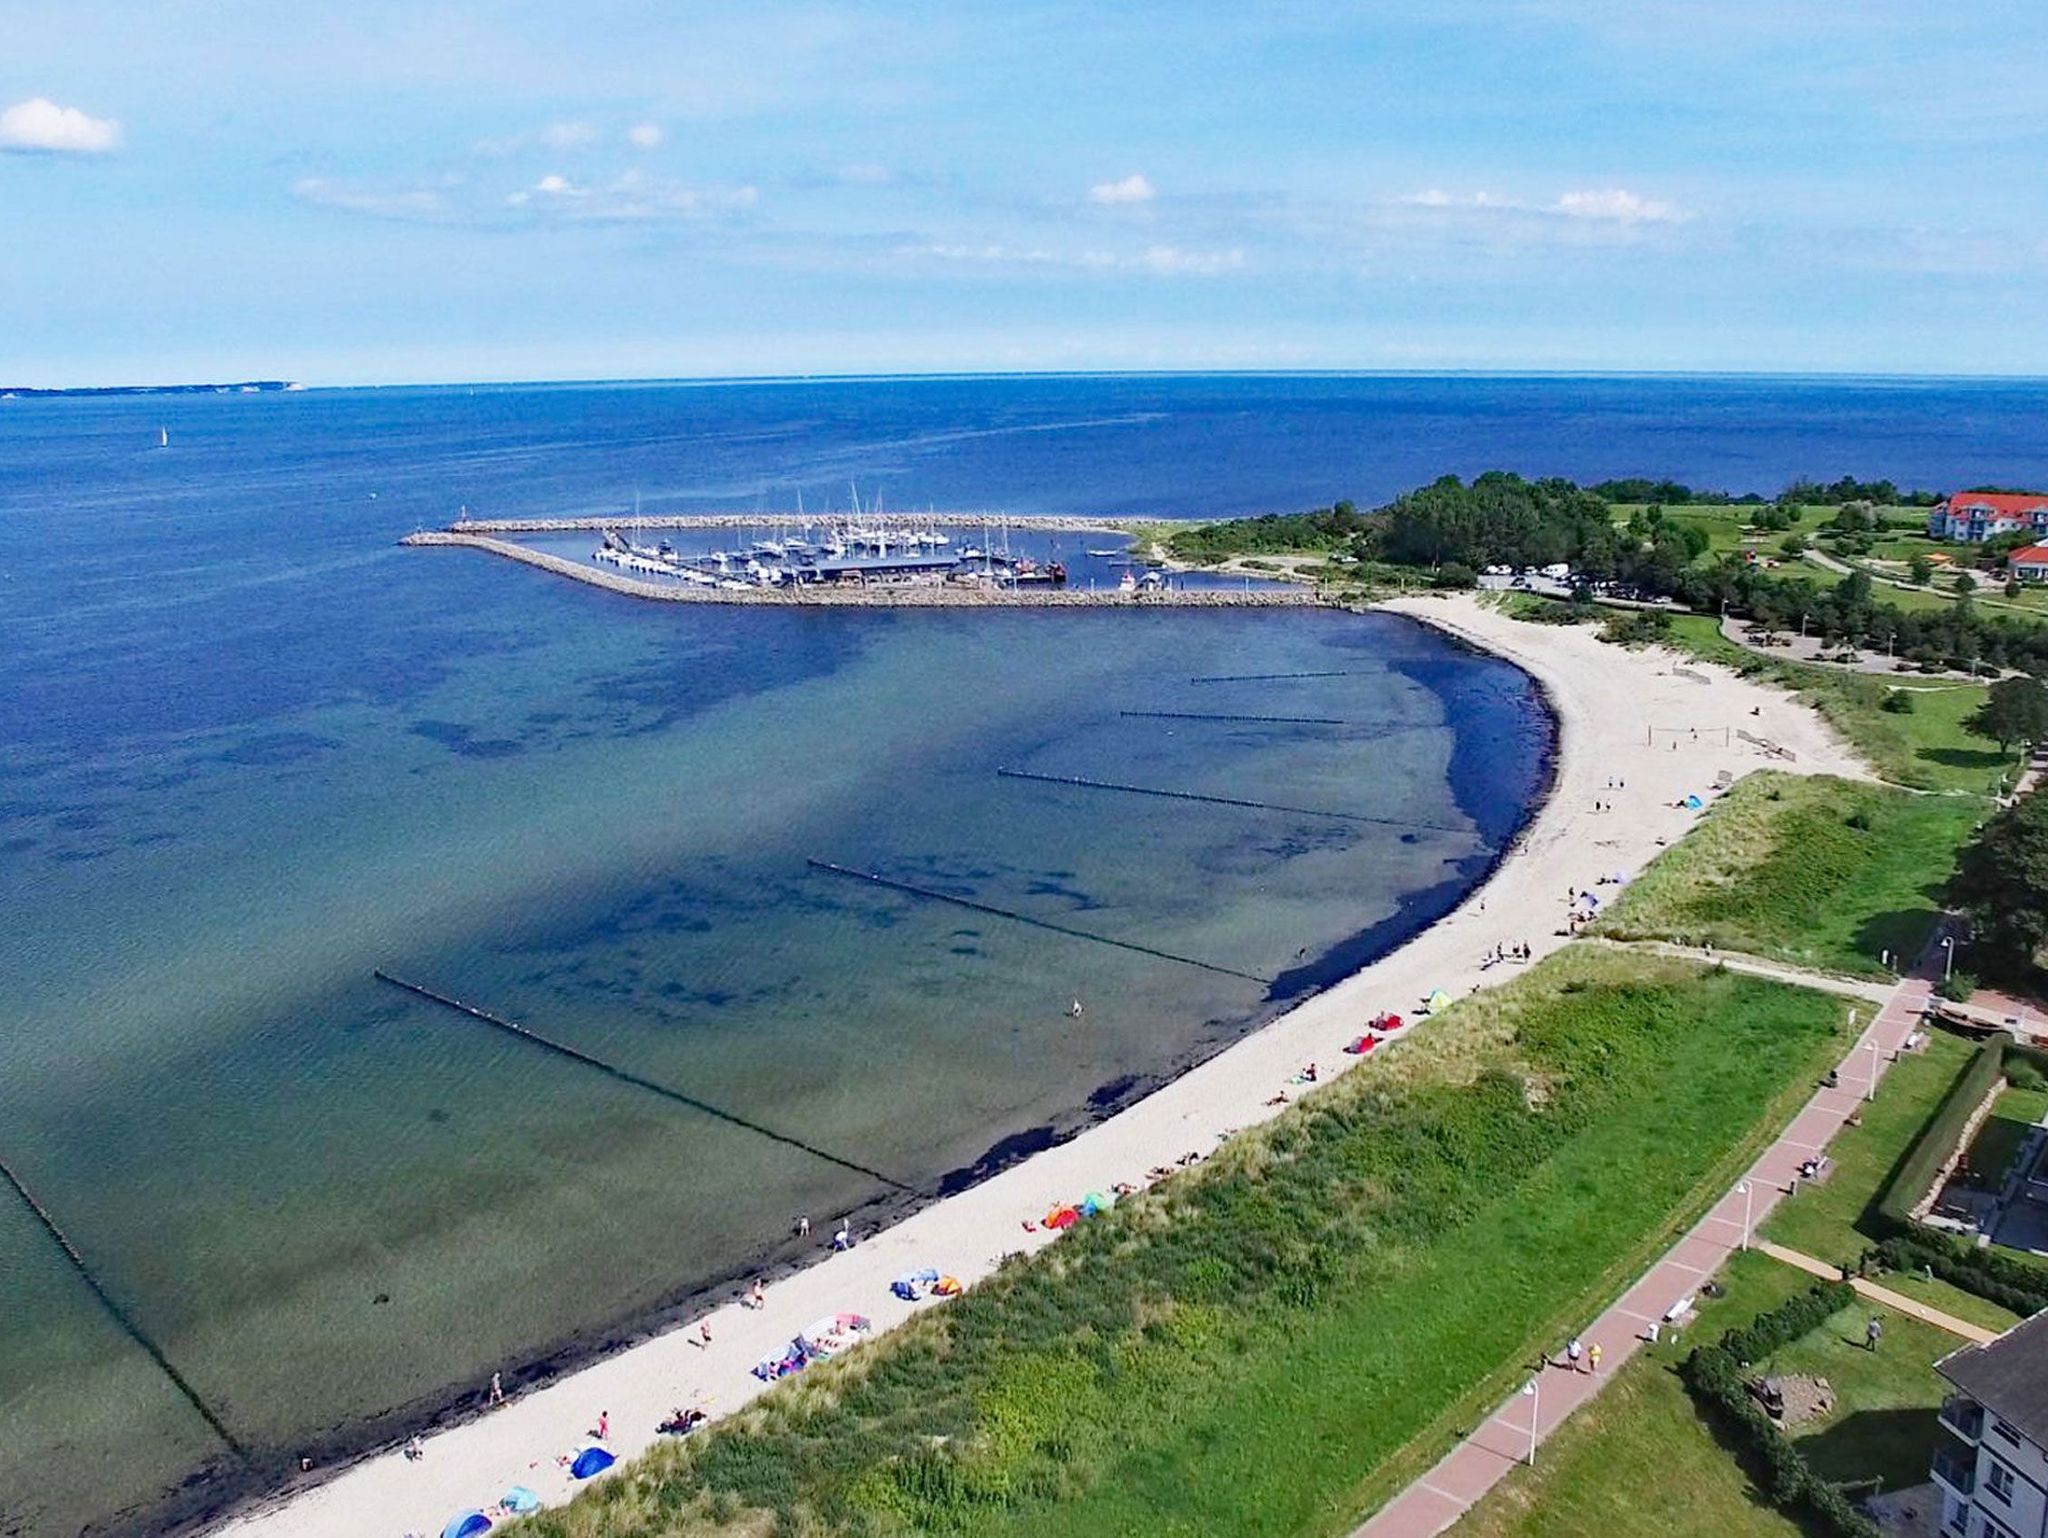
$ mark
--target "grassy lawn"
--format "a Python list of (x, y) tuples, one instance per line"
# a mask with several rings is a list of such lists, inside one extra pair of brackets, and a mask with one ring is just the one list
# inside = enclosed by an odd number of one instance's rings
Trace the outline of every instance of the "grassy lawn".
[[(1829, 1147), (1836, 1169), (1826, 1182), (1807, 1186), (1779, 1207), (1760, 1227), (1761, 1236), (1830, 1263), (1851, 1262), (1885, 1235), (1874, 1207), (1893, 1170), (1976, 1050), (1976, 1043), (1944, 1031), (1932, 1031), (1927, 1048), (1890, 1066), (1881, 1081), (1877, 1099), (1865, 1107), (1861, 1126), (1844, 1128)], [(1961, 1318), (1996, 1330), (2016, 1322), (2013, 1314), (1949, 1284), (1907, 1271), (1884, 1275), (1885, 1287)]]
[(1995, 1190), (2001, 1188), (2006, 1175), (2028, 1134), (2048, 1110), (2048, 1090), (2008, 1088), (2002, 1091), (1990, 1114), (1980, 1126), (1964, 1163), (1982, 1189)]
[(1647, 868), (1600, 921), (1598, 932), (1622, 938), (1679, 938), (1823, 969), (1881, 977), (1880, 952), (1915, 956), (1940, 912), (1939, 891), (1977, 817), (1977, 804), (1836, 779), (1765, 772), (1748, 776), (1714, 806), (1695, 831)]
[(2018, 757), (1965, 730), (1961, 723), (1983, 702), (1985, 687), (1955, 684), (1916, 690), (1913, 714), (1892, 714), (1880, 708), (1892, 681), (1912, 685), (1916, 675), (1871, 676), (1763, 655), (1726, 640), (1710, 615), (1673, 616), (1672, 643), (1698, 656), (1781, 684), (1821, 713), (1887, 780), (1921, 789), (1990, 795)]
[[(1697, 1411), (1674, 1370), (1686, 1350), (1749, 1321), (1806, 1289), (1812, 1279), (1757, 1254), (1734, 1256), (1722, 1273), (1727, 1295), (1704, 1305), (1689, 1338), (1644, 1349), (1603, 1393), (1542, 1446), (1535, 1468), (1515, 1470), (1451, 1531), (1459, 1538), (1570, 1538), (1599, 1533), (1653, 1533), (1681, 1538), (1786, 1538), (1802, 1529), (1771, 1507), (1742, 1458)], [(1858, 1304), (1758, 1365), (1758, 1372), (1811, 1374), (1827, 1378), (1837, 1397), (1830, 1416), (1796, 1429), (1802, 1449), (1824, 1477), (1866, 1490), (1875, 1482), (1890, 1490), (1924, 1482), (1943, 1385), (1930, 1364), (1961, 1343), (1954, 1337), (1891, 1309)], [(1885, 1336), (1877, 1353), (1862, 1349), (1864, 1323), (1874, 1311), (1884, 1320)]]
[(1749, 978), (1575, 947), (1494, 994), (1462, 1002), (1411, 1043), (1306, 1098), (1276, 1122), (1233, 1139), (1211, 1161), (1096, 1220), (882, 1342), (802, 1375), (704, 1438), (665, 1450), (521, 1532), (612, 1538), (782, 1529), (810, 1533), (1338, 1533), (1437, 1458), (1533, 1358), (1624, 1285), (1733, 1175), (1801, 1098), (1842, 1039), (1839, 1001)]

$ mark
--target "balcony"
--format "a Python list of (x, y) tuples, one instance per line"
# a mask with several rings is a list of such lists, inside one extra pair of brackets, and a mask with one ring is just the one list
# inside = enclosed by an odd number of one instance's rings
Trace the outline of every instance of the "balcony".
[(1967, 1502), (1973, 1494), (1975, 1482), (1975, 1459), (1947, 1449), (1937, 1452), (1932, 1462), (1931, 1471), (1936, 1481), (1961, 1500)]
[(1942, 1425), (1966, 1442), (1974, 1446), (1982, 1437), (1985, 1415), (1981, 1405), (1964, 1396), (1951, 1394), (1944, 1401), (1938, 1417)]

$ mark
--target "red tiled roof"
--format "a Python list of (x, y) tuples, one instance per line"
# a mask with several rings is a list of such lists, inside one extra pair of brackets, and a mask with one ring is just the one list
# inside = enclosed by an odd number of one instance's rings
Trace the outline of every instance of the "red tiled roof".
[(1985, 509), (1997, 515), (2022, 516), (2038, 511), (2048, 511), (2048, 494), (2028, 494), (1977, 492), (1960, 493), (1951, 494), (1946, 504), (1951, 512), (1967, 509)]
[(2037, 564), (2048, 565), (2048, 545), (2035, 544), (2020, 548), (2011, 552), (2008, 558), (2009, 564)]

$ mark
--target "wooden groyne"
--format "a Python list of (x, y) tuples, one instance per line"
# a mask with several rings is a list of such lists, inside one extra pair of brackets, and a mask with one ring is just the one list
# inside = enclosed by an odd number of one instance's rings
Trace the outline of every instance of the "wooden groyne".
[(1078, 788), (1325, 818), (1411, 829), (1456, 833), (1466, 831), (1438, 824), (1336, 810), (1309, 808), (1165, 788), (1147, 787), (1072, 776), (1055, 775), (999, 767), (996, 772), (999, 777)]
[(1340, 726), (1351, 724), (1336, 718), (1315, 718), (1268, 715), (1213, 713), (1173, 711), (1122, 710), (1118, 714), (1124, 718), (1285, 725)]
[(1212, 675), (1191, 677), (1189, 683), (1216, 683), (1303, 680), (1349, 676), (1349, 670), (1332, 670), (1328, 671), (1309, 671), (1246, 675)]
[(809, 608), (840, 607), (901, 608), (1260, 608), (1312, 606), (1320, 600), (1308, 586), (1260, 589), (1169, 589), (1148, 594), (1046, 587), (994, 589), (941, 585), (919, 586), (805, 584), (786, 587), (747, 587), (730, 589), (648, 581), (576, 561), (490, 535), (453, 529), (413, 533), (399, 541), (406, 546), (453, 547), (480, 550), (627, 596), (667, 602)]
[(11, 1186), (117, 1326), (143, 1350), (218, 1437), (236, 1456), (246, 1456), (246, 1451), (216, 1413), (170, 1361), (162, 1350), (108, 1291), (54, 1217), (5, 1161), (0, 1159), (0, 1176)]
[(639, 1075), (481, 1007), (378, 969), (372, 973), (378, 980), (473, 1019), (584, 1066), (707, 1115), (880, 1182), (900, 1192), (911, 1192), (913, 1188), (879, 1171)]
[(805, 862), (816, 870), (861, 881), (926, 900), (940, 902), (1049, 931), (1268, 986), (1276, 980), (1134, 942), (1106, 936), (952, 894), (822, 860), (811, 858)]

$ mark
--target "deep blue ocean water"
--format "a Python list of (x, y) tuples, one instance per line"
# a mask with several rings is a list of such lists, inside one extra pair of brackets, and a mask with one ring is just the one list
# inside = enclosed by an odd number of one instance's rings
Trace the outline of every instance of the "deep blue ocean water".
[[(489, 1376), (632, 1329), (774, 1252), (791, 1214), (856, 1211), (888, 1195), (866, 1169), (925, 1191), (1149, 1085), (1452, 903), (1522, 819), (1541, 786), (1549, 725), (1523, 676), (1391, 619), (1312, 613), (781, 613), (644, 605), (465, 552), (400, 550), (398, 535), (454, 516), (729, 511), (846, 504), (848, 481), (893, 506), (1176, 517), (1374, 501), (1445, 471), (1663, 475), (1738, 491), (1848, 473), (1918, 485), (2041, 482), (2045, 385), (1895, 381), (1130, 377), (347, 391), (285, 395), (0, 402), (0, 1153), (56, 1214), (106, 1287), (267, 1470), (400, 1432)], [(245, 1471), (80, 1282), (20, 1203), (0, 1200), (0, 1532), (68, 1534), (90, 1519), (150, 1526), (168, 1491), (203, 1470), (191, 1502), (233, 1488)], [(375, 981), (377, 967), (465, 996), (771, 1131), (795, 1131), (840, 1164), (548, 1056)], [(821, 874), (806, 861), (831, 861), (1223, 968), (1203, 969)], [(1387, 818), (1379, 823), (1112, 795), (997, 777), (1008, 766)], [(1281, 728), (1128, 715), (1135, 711), (1287, 714), (1343, 724)], [(1337, 675), (1276, 684), (1194, 680), (1287, 672)]]

